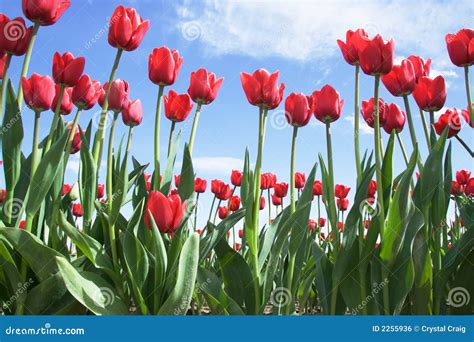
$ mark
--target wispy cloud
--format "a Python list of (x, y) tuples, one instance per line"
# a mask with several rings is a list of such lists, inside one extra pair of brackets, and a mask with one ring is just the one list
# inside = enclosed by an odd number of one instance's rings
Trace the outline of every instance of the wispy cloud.
[(466, 0), (448, 3), (434, 0), (407, 3), (403, 1), (391, 0), (384, 1), (368, 0), (362, 2), (350, 1), (284, 1), (272, 0), (251, 1), (239, 0), (226, 2), (214, 0), (205, 0), (198, 3), (185, 0), (177, 8), (178, 19), (176, 26), (185, 39), (200, 41), (207, 53), (217, 55), (242, 54), (260, 58), (271, 56), (276, 56), (288, 59), (307, 62), (330, 57), (338, 51), (336, 40), (345, 36), (346, 30), (361, 27), (365, 28), (370, 34), (380, 33), (386, 38), (394, 38), (397, 54), (409, 55), (414, 52), (433, 59), (437, 68), (443, 68), (447, 62), (447, 55), (444, 39), (446, 33), (456, 31), (461, 27), (471, 25), (474, 14), (474, 7)]
[(213, 174), (220, 175), (225, 175), (229, 176), (233, 169), (243, 169), (244, 161), (241, 159), (230, 157), (198, 157), (193, 159), (193, 166), (195, 171), (198, 176), (201, 175)]
[[(360, 134), (367, 135), (373, 135), (374, 131), (370, 126), (368, 126), (366, 122), (361, 118), (360, 117), (359, 124), (359, 130)], [(352, 116), (347, 116), (343, 119), (350, 123), (353, 128), (354, 126), (354, 115), (350, 115)]]

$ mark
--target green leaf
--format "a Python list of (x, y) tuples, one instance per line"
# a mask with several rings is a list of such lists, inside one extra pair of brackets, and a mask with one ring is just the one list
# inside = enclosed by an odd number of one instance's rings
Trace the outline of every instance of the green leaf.
[(83, 221), (91, 225), (94, 211), (94, 203), (96, 199), (97, 184), (96, 167), (93, 155), (90, 150), (87, 135), (90, 135), (90, 130), (86, 131), (86, 136), (80, 131), (82, 140), (80, 154), (80, 158), (81, 162), (80, 167), (80, 175), (79, 179), (80, 185), (80, 197), (83, 210)]
[(388, 210), (391, 197), (392, 185), (392, 171), (393, 159), (394, 143), (395, 133), (396, 132), (392, 131), (386, 148), (384, 157), (382, 165), (382, 178), (383, 200), (385, 212), (384, 215), (387, 215)]
[(186, 315), (191, 300), (195, 285), (199, 260), (199, 235), (194, 233), (187, 239), (182, 249), (179, 261), (178, 275), (175, 287), (168, 298), (157, 313), (160, 315)]
[(176, 158), (177, 150), (179, 146), (181, 137), (181, 129), (173, 139), (170, 149), (170, 152), (167, 161), (167, 163), (163, 177), (160, 187), (161, 192), (166, 195), (169, 193), (172, 181), (173, 175), (174, 166)]
[(331, 262), (316, 241), (312, 241), (312, 250), (313, 256), (315, 260), (316, 270), (316, 286), (319, 298), (324, 314), (330, 314), (330, 302), (332, 287), (332, 271), (333, 267)]
[(191, 155), (189, 149), (189, 145), (185, 144), (184, 152), (183, 156), (183, 160), (180, 177), (180, 183), (178, 188), (178, 192), (180, 196), (183, 201), (189, 199), (194, 192), (194, 172)]

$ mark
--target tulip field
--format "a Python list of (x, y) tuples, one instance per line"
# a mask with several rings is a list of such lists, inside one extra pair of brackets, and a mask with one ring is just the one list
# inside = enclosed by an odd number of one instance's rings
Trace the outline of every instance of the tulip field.
[[(255, 135), (246, 150), (241, 151), (244, 166), (219, 179), (208, 179), (196, 171), (194, 153), (202, 147), (198, 133), (204, 125), (200, 117), (212, 111), (213, 102), (225, 93), (225, 80), (211, 71), (212, 65), (185, 74), (180, 71), (187, 57), (159, 42), (149, 54), (147, 81), (136, 85), (119, 78), (120, 66), (131, 64), (130, 52), (143, 48), (142, 40), (153, 27), (146, 13), (119, 5), (111, 14), (102, 44), (115, 52), (102, 67), (109, 76), (99, 81), (87, 73), (88, 59), (62, 50), (47, 58), (51, 74), (41, 74), (29, 67), (35, 55), (35, 39), (55, 30), (56, 24), (70, 13), (71, 0), (17, 0), (25, 18), (0, 13), (0, 120), (1, 124), (0, 237), (0, 315), (471, 315), (474, 311), (474, 220), (473, 129), (474, 115), (469, 78), (474, 59), (474, 29), (463, 28), (439, 41), (453, 65), (463, 72), (455, 81), (465, 96), (455, 107), (444, 107), (450, 88), (442, 75), (432, 75), (431, 59), (413, 55), (396, 62), (395, 42), (357, 28), (334, 42), (345, 68), (353, 77), (352, 97), (344, 97), (329, 83), (307, 94), (286, 91), (279, 72), (262, 69), (240, 72), (241, 91), (232, 95), (244, 100), (254, 113), (254, 121), (245, 123)], [(265, 142), (274, 112), (284, 110), (291, 154), (284, 174), (270, 172), (263, 156), (274, 158)], [(356, 162), (346, 162), (344, 171), (354, 182), (347, 186), (336, 179), (334, 147), (342, 142), (332, 133), (347, 112), (354, 115), (350, 142), (344, 142)], [(156, 111), (146, 111), (139, 96), (131, 98), (130, 88), (154, 88)], [(308, 147), (297, 134), (313, 123), (326, 143)], [(370, 146), (362, 146), (359, 134), (364, 123), (374, 130)], [(311, 170), (300, 170), (296, 156), (305, 153), (313, 158)], [(136, 142), (145, 125), (155, 132), (144, 147)], [(371, 99), (360, 98), (359, 80), (370, 81)], [(187, 92), (180, 93), (174, 85), (177, 79), (189, 79)], [(131, 148), (149, 150), (150, 160), (139, 160)], [(73, 157), (79, 164), (72, 182), (67, 182)], [(452, 166), (454, 148), (464, 168), (456, 169)], [(10, 74), (16, 64), (22, 69), (18, 79)], [(189, 122), (189, 134), (180, 130), (182, 122)], [(116, 130), (125, 127), (128, 132), (122, 140)], [(88, 111), (98, 111), (98, 120), (89, 119)], [(386, 89), (391, 96), (380, 97), (380, 89)], [(162, 130), (163, 122), (170, 123), (170, 132)]]

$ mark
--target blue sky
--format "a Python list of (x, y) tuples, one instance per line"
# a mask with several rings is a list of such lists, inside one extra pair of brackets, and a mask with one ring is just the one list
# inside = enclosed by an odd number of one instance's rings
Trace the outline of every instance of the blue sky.
[[(336, 39), (345, 37), (346, 30), (364, 27), (371, 34), (380, 33), (387, 39), (394, 38), (396, 60), (415, 54), (432, 59), (433, 74), (444, 74), (448, 85), (447, 107), (467, 108), (462, 69), (451, 65), (445, 48), (444, 35), (472, 25), (474, 21), (474, 5), (467, 1), (450, 2), (426, 1), (415, 4), (401, 1), (368, 1), (358, 2), (338, 1), (324, 2), (296, 1), (196, 1), (128, 0), (120, 3), (137, 8), (144, 19), (150, 19), (151, 27), (137, 51), (124, 53), (116, 76), (130, 82), (132, 99), (141, 98), (144, 109), (143, 125), (136, 127), (132, 150), (137, 159), (142, 162), (151, 161), (153, 154), (153, 127), (157, 88), (148, 80), (147, 59), (152, 49), (164, 45), (178, 50), (185, 58), (177, 83), (171, 88), (180, 93), (187, 91), (190, 71), (203, 67), (226, 79), (216, 101), (203, 109), (193, 154), (197, 176), (208, 179), (219, 178), (229, 182), (230, 170), (241, 165), (246, 146), (250, 147), (251, 157), (255, 161), (258, 123), (258, 110), (247, 102), (238, 76), (242, 71), (251, 72), (260, 67), (280, 71), (282, 81), (286, 84), (285, 95), (294, 92), (310, 93), (328, 83), (338, 90), (345, 101), (342, 117), (332, 125), (336, 182), (354, 186), (355, 174), (353, 147), (353, 67), (345, 63), (337, 46)], [(78, 56), (86, 57), (86, 71), (93, 78), (103, 82), (108, 79), (115, 52), (107, 43), (107, 22), (119, 1), (103, 0), (72, 0), (72, 5), (56, 25), (40, 29), (34, 50), (29, 73), (51, 74), (52, 57), (55, 51), (64, 52), (69, 51)], [(291, 128), (284, 124), (283, 104), (270, 115), (265, 146), (264, 171), (276, 172), (280, 180), (288, 181), (289, 171)], [(299, 130), (296, 169), (308, 173), (320, 152), (324, 155), (326, 150), (324, 127), (314, 119), (307, 126)], [(453, 138), (453, 169), (473, 169), (473, 161)], [(22, 15), (20, 1), (1, 1), (0, 11), (11, 17)], [(29, 153), (33, 120), (32, 113), (25, 108), (23, 117), (25, 128), (25, 151)], [(360, 100), (372, 98), (374, 78), (362, 75)], [(411, 103), (422, 155), (427, 157), (418, 110), (412, 99)], [(370, 128), (362, 127), (361, 150), (373, 147), (373, 135)], [(23, 60), (14, 57), (10, 74), (16, 85)], [(44, 112), (41, 117), (42, 137), (48, 133), (52, 112)], [(165, 154), (170, 123), (163, 119), (162, 134), (162, 155)], [(85, 126), (100, 108), (96, 107), (81, 115), (80, 124)], [(187, 141), (193, 119), (191, 115), (186, 123), (178, 125)], [(473, 147), (474, 140), (470, 128), (465, 126), (460, 135)], [(382, 86), (381, 95), (385, 101), (403, 104), (400, 98), (393, 98)], [(405, 166), (397, 145), (395, 167), (399, 171)], [(407, 126), (402, 134), (407, 150), (412, 152)], [(69, 170), (77, 169), (79, 159), (71, 158)], [(118, 136), (126, 133), (126, 127), (119, 123)], [(71, 171), (67, 180), (73, 180)]]

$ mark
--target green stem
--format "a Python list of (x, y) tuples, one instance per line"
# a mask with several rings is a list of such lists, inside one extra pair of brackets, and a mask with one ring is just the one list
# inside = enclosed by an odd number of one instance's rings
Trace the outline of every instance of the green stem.
[[(160, 131), (161, 113), (162, 101), (164, 89), (164, 85), (159, 85), (157, 100), (156, 106), (155, 123), (154, 147), (154, 164), (155, 168), (154, 171), (153, 186), (153, 190), (157, 191), (160, 187)], [(170, 148), (168, 146), (168, 155)]]
[(198, 103), (196, 109), (195, 115), (194, 117), (192, 129), (189, 141), (189, 149), (191, 156), (192, 154), (195, 138), (196, 132), (202, 104), (200, 103)]
[(430, 134), (429, 131), (425, 116), (424, 117), (424, 113), (422, 109), (420, 109), (420, 116), (421, 118), (424, 131), (425, 137), (427, 144), (429, 150), (431, 150)]
[(357, 177), (357, 184), (359, 184), (361, 180), (362, 169), (360, 161), (360, 157), (359, 134), (359, 72), (360, 66), (357, 64), (355, 68), (355, 83), (354, 106), (354, 139), (355, 157)]
[(20, 80), (17, 93), (17, 99), (18, 105), (21, 111), (21, 107), (23, 100), (23, 90), (21, 85), (21, 81), (22, 77), (26, 77), (28, 70), (31, 58), (32, 52), (40, 25), (36, 22), (33, 27), (33, 29), (28, 46), (26, 51), (22, 69), (20, 77)]
[(470, 90), (469, 75), (469, 67), (467, 64), (465, 67), (464, 65), (465, 77), (465, 83), (467, 96), (468, 106), (470, 115), (470, 119), (471, 123), (474, 123), (474, 111), (472, 107), (472, 103)]
[(118, 67), (119, 63), (123, 50), (118, 48), (116, 55), (109, 78), (107, 88), (105, 94), (104, 101), (99, 122), (99, 126), (94, 138), (93, 149), (93, 155), (95, 163), (97, 167), (96, 171), (98, 176), (100, 169), (100, 163), (102, 152), (103, 144), (105, 137), (105, 130), (107, 122), (108, 102), (108, 96), (111, 86), (111, 85), (115, 78), (115, 74)]
[(30, 183), (32, 180), (37, 166), (39, 154), (38, 144), (39, 138), (39, 132), (40, 116), (41, 112), (35, 112), (34, 130), (33, 135), (33, 141), (31, 158), (30, 177)]
[[(413, 149), (414, 150), (417, 148), (418, 144), (415, 131), (413, 120), (409, 103), (408, 95), (405, 94), (403, 97), (404, 101), (405, 108), (407, 116), (410, 135), (412, 143)], [(421, 173), (423, 166), (421, 160), (420, 154), (419, 153), (418, 163), (418, 167)]]
[(455, 137), (461, 144), (471, 156), (472, 157), (474, 157), (474, 153), (464, 140), (461, 138), (456, 134)]
[(172, 121), (171, 124), (169, 138), (168, 147), (167, 156), (169, 157), (172, 141), (174, 133), (176, 121)]
[(72, 126), (68, 138), (66, 145), (64, 158), (64, 162), (63, 165), (65, 171), (67, 164), (70, 154), (75, 134), (78, 127), (78, 122), (80, 117), (81, 111), (82, 110), (78, 108), (76, 112)]
[(50, 129), (46, 144), (44, 150), (44, 155), (48, 151), (51, 146), (55, 130), (57, 129), (59, 119), (60, 115), (60, 110), (63, 97), (65, 89), (65, 85), (61, 83), (60, 87), (60, 91), (58, 97), (58, 99), (52, 123)]
[[(332, 143), (330, 126), (330, 122), (326, 122), (326, 130), (327, 152), (328, 165), (329, 183), (329, 187), (330, 191), (329, 198), (330, 205), (329, 211), (333, 211), (335, 207), (334, 190), (334, 175), (333, 160)], [(335, 247), (334, 249), (335, 253), (339, 247), (338, 224), (337, 220), (332, 219), (328, 221), (330, 221), (333, 238)], [(330, 215), (334, 216), (335, 212)]]
[(212, 214), (214, 207), (216, 199), (216, 196), (214, 196), (211, 206), (211, 208), (209, 214), (208, 221), (206, 222), (210, 222), (211, 220)]
[(222, 202), (222, 200), (219, 200), (218, 202), (214, 216), (213, 222), (214, 226), (217, 218), (218, 212)]
[(400, 136), (399, 132), (396, 132), (396, 136), (402, 153), (404, 160), (407, 166), (408, 166), (409, 162), (409, 160), (403, 143)]
[(272, 204), (271, 199), (270, 189), (267, 190), (268, 207), (268, 212), (269, 216), (268, 221), (269, 226), (271, 223), (271, 218), (272, 214), (271, 205)]
[(6, 59), (2, 76), (2, 80), (0, 88), (0, 127), (3, 127), (3, 103), (5, 91), (6, 86), (8, 82), (8, 72), (11, 61), (12, 55), (8, 53)]
[(434, 124), (435, 122), (434, 111), (432, 110), (431, 109), (429, 113), (430, 115), (430, 130), (431, 128)]
[(198, 207), (199, 197), (200, 193), (197, 193), (196, 198), (196, 204), (194, 210), (194, 232), (196, 232), (197, 228), (197, 223)]

